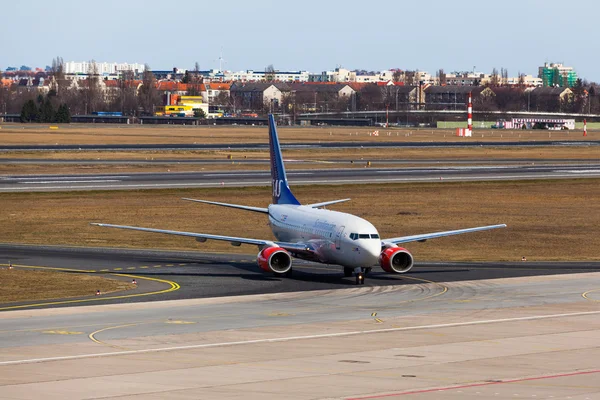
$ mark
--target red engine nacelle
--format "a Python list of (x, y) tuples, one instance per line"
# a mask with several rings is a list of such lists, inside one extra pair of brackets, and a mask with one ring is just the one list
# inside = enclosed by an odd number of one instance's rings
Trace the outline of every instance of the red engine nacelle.
[(399, 247), (390, 247), (382, 251), (379, 258), (380, 267), (386, 272), (391, 273), (397, 273), (399, 274), (408, 272), (413, 266), (413, 256), (406, 249)]
[(272, 272), (278, 274), (284, 274), (291, 270), (292, 266), (292, 259), (290, 254), (281, 247), (268, 247), (259, 252), (257, 259), (257, 263), (262, 270), (266, 272)]

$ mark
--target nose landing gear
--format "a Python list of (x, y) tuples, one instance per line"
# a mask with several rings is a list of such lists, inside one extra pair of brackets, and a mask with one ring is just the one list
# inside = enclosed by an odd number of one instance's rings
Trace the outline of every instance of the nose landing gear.
[(364, 285), (364, 273), (360, 272), (361, 273), (356, 274), (356, 285)]
[(370, 268), (364, 268), (358, 267), (354, 269), (354, 273), (356, 278), (356, 285), (364, 285), (365, 281), (365, 277), (366, 273), (370, 272)]

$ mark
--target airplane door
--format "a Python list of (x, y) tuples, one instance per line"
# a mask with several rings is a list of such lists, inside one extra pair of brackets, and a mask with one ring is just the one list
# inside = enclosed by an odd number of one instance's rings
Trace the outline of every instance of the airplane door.
[(341, 226), (336, 233), (335, 244), (337, 250), (340, 250), (341, 246), (341, 240), (343, 232), (345, 228), (345, 226)]

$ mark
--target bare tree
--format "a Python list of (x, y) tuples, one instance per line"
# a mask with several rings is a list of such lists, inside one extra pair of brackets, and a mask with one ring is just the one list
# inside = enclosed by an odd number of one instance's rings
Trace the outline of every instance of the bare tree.
[(438, 70), (437, 75), (439, 81), (439, 85), (441, 86), (445, 86), (447, 83), (447, 77), (445, 72), (443, 68), (442, 68)]
[(525, 86), (525, 74), (519, 72), (519, 78), (518, 85), (520, 88), (524, 88)]
[(147, 63), (145, 66), (142, 78), (142, 85), (140, 89), (138, 94), (139, 104), (143, 111), (144, 115), (154, 115), (154, 106), (158, 105), (160, 100), (158, 94), (156, 86), (156, 81), (155, 77)]
[(499, 86), (500, 82), (500, 78), (498, 72), (499, 71), (495, 68), (493, 68), (492, 73), (490, 79), (490, 86)]
[(218, 106), (221, 109), (227, 112), (232, 112), (233, 108), (233, 103), (230, 94), (226, 91), (220, 91), (217, 96), (216, 95), (214, 99), (212, 105)]
[(52, 60), (52, 64), (50, 72), (52, 76), (56, 79), (63, 79), (64, 77), (64, 62), (62, 58), (58, 56)]
[(501, 76), (500, 85), (505, 86), (508, 84), (508, 73), (507, 69), (503, 68), (501, 68)]
[(416, 85), (417, 79), (417, 71), (405, 71), (405, 85), (412, 86)]
[(199, 96), (201, 92), (201, 85), (203, 82), (203, 78), (200, 73), (200, 68), (198, 62), (196, 62), (193, 72), (190, 74), (188, 74), (187, 91), (187, 95), (192, 96)]
[(62, 91), (66, 89), (65, 86), (66, 86), (65, 82), (64, 63), (62, 57), (57, 57), (52, 60), (52, 64), (48, 78), (51, 79), (52, 86), (50, 90), (54, 91), (55, 96), (60, 97)]
[(122, 72), (118, 81), (118, 89), (116, 92), (116, 96), (113, 100), (112, 109), (123, 113), (123, 115), (134, 115), (138, 107), (137, 96), (137, 84), (134, 79), (136, 74), (131, 70), (122, 71)]
[(5, 87), (4, 85), (0, 85), (0, 114), (6, 114), (7, 112), (7, 107), (9, 102), (10, 92), (9, 88)]
[(391, 104), (395, 104), (396, 95), (397, 89), (398, 87), (394, 85), (387, 85), (381, 87), (381, 97), (382, 105), (386, 107), (384, 108), (389, 108)]
[(96, 111), (98, 107), (101, 102), (101, 95), (99, 85), (99, 78), (98, 67), (95, 60), (91, 60), (88, 69), (88, 76), (84, 83), (82, 91), (84, 113), (87, 114), (91, 112)]
[(398, 69), (397, 69), (393, 71), (393, 73), (392, 78), (393, 82), (401, 82), (403, 77), (403, 73), (402, 70)]
[(382, 92), (376, 84), (367, 84), (362, 88), (358, 94), (358, 109), (367, 111), (370, 110), (382, 109)]
[(265, 82), (274, 82), (276, 77), (276, 72), (272, 64), (269, 64), (265, 69), (265, 73), (264, 78)]

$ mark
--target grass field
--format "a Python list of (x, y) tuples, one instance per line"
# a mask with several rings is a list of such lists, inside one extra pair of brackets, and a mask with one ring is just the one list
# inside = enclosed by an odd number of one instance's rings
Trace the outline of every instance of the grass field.
[[(160, 125), (156, 126), (95, 124), (76, 124), (60, 125), (58, 130), (50, 130), (49, 125), (37, 124), (0, 124), (0, 143), (7, 145), (23, 144), (38, 145), (71, 144), (156, 144), (179, 143), (193, 144), (210, 143), (268, 143), (267, 130), (265, 126), (188, 126)], [(580, 131), (555, 131), (550, 134), (548, 131), (536, 131), (476, 129), (472, 138), (460, 138), (455, 136), (454, 129), (416, 128), (409, 129), (364, 127), (291, 127), (281, 126), (278, 130), (281, 142), (286, 143), (329, 141), (408, 141), (467, 141), (472, 140), (495, 141), (503, 139), (508, 140), (584, 140)], [(593, 140), (595, 133), (590, 131), (587, 140)], [(380, 131), (377, 137), (368, 134), (375, 130)]]
[(86, 274), (47, 271), (0, 268), (0, 281), (2, 285), (0, 292), (0, 304), (13, 302), (58, 299), (95, 295), (97, 290), (107, 293), (132, 289), (135, 285), (122, 281)]
[[(344, 186), (294, 187), (299, 200), (308, 203), (352, 196), (352, 202), (336, 205), (333, 209), (357, 214), (373, 222), (383, 237), (414, 234), (500, 223), (507, 223), (510, 228), (407, 245), (418, 260), (519, 260), (524, 254), (530, 260), (595, 260), (600, 259), (600, 191), (600, 179), (509, 182), (401, 184)], [(187, 238), (93, 227), (88, 222), (100, 222), (268, 239), (272, 238), (265, 216), (257, 214), (180, 201), (181, 196), (260, 206), (268, 204), (270, 197), (269, 188), (205, 189), (70, 193), (9, 193), (0, 195), (0, 206), (4, 215), (0, 222), (0, 242), (171, 249), (257, 253), (253, 246), (232, 247), (227, 244), (211, 241), (201, 244)]]

